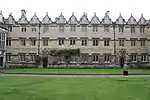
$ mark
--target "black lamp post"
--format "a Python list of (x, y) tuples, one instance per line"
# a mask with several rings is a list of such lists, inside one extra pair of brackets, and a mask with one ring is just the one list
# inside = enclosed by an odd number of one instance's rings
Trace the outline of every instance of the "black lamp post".
[(39, 23), (39, 27), (38, 40), (38, 57), (40, 54), (40, 33), (41, 23)]
[(115, 40), (116, 35), (115, 32), (116, 22), (112, 22), (113, 27), (113, 31), (114, 41), (114, 63), (116, 67), (116, 38)]
[(41, 23), (39, 23), (39, 27), (38, 40), (38, 53), (36, 59), (36, 66), (38, 66), (39, 65), (41, 60), (40, 53), (40, 33)]

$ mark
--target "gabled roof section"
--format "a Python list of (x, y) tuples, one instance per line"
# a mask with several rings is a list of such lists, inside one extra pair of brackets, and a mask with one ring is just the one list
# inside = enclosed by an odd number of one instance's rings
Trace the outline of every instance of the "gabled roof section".
[(105, 16), (102, 20), (101, 23), (104, 24), (109, 24), (107, 25), (112, 24), (112, 22), (109, 16), (109, 12), (108, 10), (105, 14)]
[(89, 24), (89, 21), (87, 17), (87, 14), (84, 13), (82, 17), (80, 19), (79, 23), (82, 24)]
[(56, 23), (59, 24), (66, 24), (67, 22), (63, 15), (62, 16), (62, 11), (60, 15), (57, 19), (56, 17)]
[(147, 22), (143, 16), (143, 14), (141, 14), (141, 17), (138, 22), (139, 25), (147, 25)]
[(129, 19), (128, 18), (127, 24), (132, 25), (136, 25), (137, 24), (136, 20), (132, 15), (132, 13)]
[(43, 24), (48, 24), (52, 23), (52, 21), (50, 17), (48, 16), (48, 12), (47, 12), (45, 17), (43, 18), (42, 23)]
[(99, 18), (95, 15), (97, 14), (95, 12), (94, 15), (91, 20), (91, 24), (94, 24), (92, 25), (96, 24), (96, 25), (100, 24)]
[(21, 18), (19, 18), (18, 24), (28, 24), (29, 23), (26, 17), (26, 13), (25, 10), (21, 10)]
[(78, 24), (77, 18), (74, 16), (74, 12), (73, 12), (71, 17), (69, 18), (68, 23), (69, 24)]
[(123, 20), (122, 14), (121, 16), (121, 12), (120, 15), (116, 21), (116, 24), (121, 25), (127, 24), (126, 23), (124, 18)]
[(16, 22), (13, 16), (12, 17), (12, 13), (10, 13), (9, 17), (6, 19), (5, 24), (10, 25), (15, 25), (16, 23)]
[(40, 21), (38, 17), (37, 18), (36, 12), (35, 12), (33, 17), (31, 18), (30, 23), (31, 25), (35, 24), (33, 25), (38, 24), (40, 23)]

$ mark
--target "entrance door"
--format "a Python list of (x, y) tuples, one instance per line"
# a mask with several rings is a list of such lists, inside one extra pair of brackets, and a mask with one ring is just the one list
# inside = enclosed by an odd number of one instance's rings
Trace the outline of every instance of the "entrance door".
[(120, 57), (120, 65), (122, 69), (124, 65), (124, 59), (125, 61), (124, 57)]
[(3, 64), (3, 57), (0, 57), (0, 65), (2, 68)]
[(44, 57), (43, 60), (43, 68), (47, 68), (48, 62), (48, 57)]

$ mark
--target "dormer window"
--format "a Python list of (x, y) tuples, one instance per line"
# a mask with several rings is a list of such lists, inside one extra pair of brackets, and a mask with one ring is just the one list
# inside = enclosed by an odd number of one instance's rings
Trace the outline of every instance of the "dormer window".
[(60, 24), (59, 27), (59, 32), (64, 32), (64, 28), (65, 28), (63, 24)]
[(144, 33), (145, 31), (145, 27), (144, 26), (140, 26), (140, 33)]
[(98, 32), (98, 25), (93, 25), (93, 32)]
[(32, 27), (32, 32), (36, 32), (36, 27)]
[(12, 32), (12, 26), (8, 26), (8, 31), (11, 32)]
[(70, 25), (70, 31), (72, 32), (76, 32), (76, 25)]
[(109, 26), (107, 25), (105, 26), (104, 27), (104, 32), (109, 32)]
[(124, 26), (119, 26), (119, 32), (124, 32)]
[(131, 26), (130, 29), (131, 33), (135, 33), (135, 26)]
[(87, 32), (87, 25), (82, 25), (81, 29), (82, 27), (81, 31), (83, 32)]
[(49, 26), (48, 25), (44, 25), (43, 28), (43, 33), (49, 32)]
[(21, 30), (22, 32), (26, 32), (26, 27), (24, 26), (22, 26)]

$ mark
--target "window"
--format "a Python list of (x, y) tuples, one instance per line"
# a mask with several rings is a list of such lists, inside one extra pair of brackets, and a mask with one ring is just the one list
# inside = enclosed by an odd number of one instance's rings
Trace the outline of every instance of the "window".
[(82, 39), (81, 42), (82, 42), (81, 45), (83, 46), (87, 46), (87, 39)]
[(12, 26), (8, 26), (8, 31), (11, 32), (12, 32)]
[(93, 39), (93, 46), (98, 46), (98, 41), (99, 43), (98, 39)]
[(8, 38), (6, 40), (6, 46), (11, 46), (11, 40), (12, 39)]
[(104, 62), (110, 62), (110, 55), (109, 54), (105, 54), (104, 57)]
[(36, 27), (32, 27), (32, 32), (36, 32)]
[(64, 26), (65, 25), (61, 24), (59, 26), (59, 32), (64, 32)]
[(70, 31), (72, 32), (76, 32), (76, 25), (70, 25)]
[(109, 26), (104, 26), (104, 32), (109, 32)]
[(20, 42), (21, 46), (26, 46), (26, 42), (25, 39), (20, 39)]
[(82, 25), (81, 29), (82, 28), (81, 32), (82, 31), (83, 32), (87, 32), (87, 25)]
[(109, 39), (105, 39), (104, 42), (104, 46), (109, 46)]
[(140, 33), (144, 33), (145, 31), (145, 27), (144, 26), (140, 26)]
[(119, 39), (119, 46), (124, 47), (124, 39)]
[(26, 59), (26, 55), (24, 54), (19, 54), (19, 60), (21, 61), (25, 61)]
[(135, 26), (131, 26), (130, 31), (132, 32), (130, 33), (135, 33)]
[(132, 54), (131, 57), (131, 61), (133, 62), (137, 62), (137, 55), (136, 54)]
[(86, 63), (88, 60), (88, 54), (82, 54), (81, 57), (82, 55), (81, 59), (82, 57), (82, 62)]
[(98, 32), (98, 26), (97, 25), (93, 25), (93, 32)]
[(136, 46), (136, 39), (132, 39), (131, 42), (131, 46)]
[(21, 30), (22, 32), (26, 32), (26, 27), (24, 26), (22, 26)]
[(36, 46), (36, 39), (30, 39), (30, 42), (31, 46)]
[(44, 25), (43, 28), (43, 33), (49, 32), (49, 26), (48, 25)]
[(98, 58), (98, 54), (94, 54), (93, 57), (93, 62), (98, 62), (100, 60)]
[(119, 32), (124, 32), (124, 26), (119, 26)]
[(70, 39), (70, 45), (75, 45), (75, 39)]
[(48, 39), (43, 39), (43, 46), (48, 46)]
[(59, 46), (63, 46), (64, 44), (64, 39), (60, 39), (58, 40)]
[(11, 61), (11, 53), (6, 53), (6, 61), (9, 62)]
[(141, 60), (142, 62), (146, 62), (147, 61), (147, 57), (146, 54), (142, 54), (141, 56)]
[(35, 61), (36, 59), (36, 53), (31, 53), (30, 55), (29, 53), (30, 59), (30, 61)]
[(2, 48), (2, 41), (0, 39), (0, 51)]
[(141, 46), (145, 46), (145, 41), (146, 40), (142, 39), (139, 41), (141, 42)]

